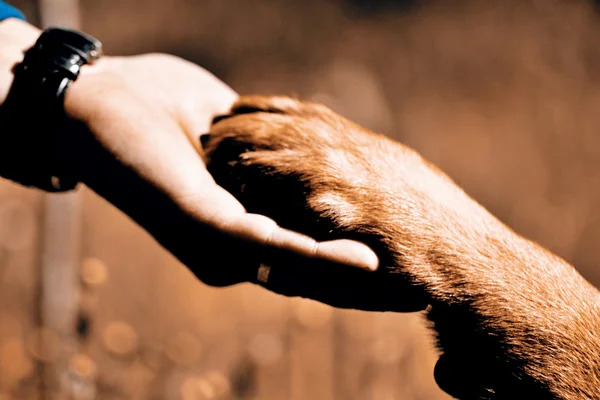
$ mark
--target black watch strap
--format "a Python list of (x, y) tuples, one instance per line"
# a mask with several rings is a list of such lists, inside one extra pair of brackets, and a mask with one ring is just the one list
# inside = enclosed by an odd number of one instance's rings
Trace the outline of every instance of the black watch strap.
[(67, 127), (67, 120), (64, 110), (64, 98), (69, 85), (76, 80), (83, 65), (93, 63), (102, 55), (102, 45), (98, 40), (81, 32), (57, 27), (53, 27), (45, 30), (32, 48), (27, 51), (23, 61), (14, 68), (14, 81), (6, 100), (0, 109), (0, 129), (5, 132), (0, 137), (0, 175), (28, 186), (32, 186), (51, 192), (60, 192), (74, 189), (78, 182), (77, 178), (64, 162), (57, 159), (60, 142), (57, 138)]

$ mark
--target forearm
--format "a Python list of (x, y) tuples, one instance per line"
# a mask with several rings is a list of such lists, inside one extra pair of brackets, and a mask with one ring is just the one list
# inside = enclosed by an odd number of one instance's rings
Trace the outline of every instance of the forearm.
[[(445, 374), (458, 372), (469, 379), (470, 391), (476, 399), (494, 392), (493, 398), (520, 398), (527, 395), (531, 398), (552, 398), (575, 399), (600, 397), (600, 297), (598, 291), (577, 273), (571, 265), (536, 244), (517, 235), (473, 202), (467, 213), (460, 217), (452, 210), (448, 210), (446, 227), (421, 235), (424, 245), (412, 247), (413, 253), (397, 247), (394, 252), (398, 263), (404, 266), (413, 282), (425, 288), (432, 300), (432, 306), (428, 314), (438, 335), (440, 347), (448, 356)], [(402, 243), (401, 239), (390, 242)], [(450, 380), (457, 382), (454, 375)]]

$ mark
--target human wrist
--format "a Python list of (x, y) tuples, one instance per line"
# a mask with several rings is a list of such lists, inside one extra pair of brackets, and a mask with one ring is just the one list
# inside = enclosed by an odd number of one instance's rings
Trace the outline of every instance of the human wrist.
[(103, 93), (111, 90), (117, 80), (115, 75), (111, 71), (111, 66), (115, 61), (115, 57), (111, 57), (106, 55), (93, 64), (82, 66), (77, 80), (72, 82), (65, 94), (64, 104), (65, 112), (68, 118), (87, 124), (90, 118), (93, 118), (97, 103), (102, 100)]
[[(13, 41), (12, 49), (20, 48), (19, 56), (6, 57), (7, 63), (12, 68), (5, 68), (4, 73), (10, 75), (10, 83), (8, 93), (2, 104), (2, 121), (10, 135), (6, 135), (4, 146), (12, 152), (12, 156), (7, 154), (2, 170), (2, 176), (28, 186), (33, 186), (50, 192), (72, 190), (75, 186), (78, 179), (62, 155), (66, 152), (62, 147), (66, 146), (73, 150), (72, 146), (65, 142), (66, 131), (73, 128), (64, 110), (64, 98), (71, 84), (77, 80), (82, 66), (94, 63), (102, 53), (101, 43), (94, 38), (83, 33), (58, 27), (50, 28), (42, 32), (18, 24), (13, 28), (2, 32), (7, 35), (16, 35), (19, 39)], [(35, 114), (34, 120), (28, 117)], [(14, 156), (22, 152), (26, 154)]]

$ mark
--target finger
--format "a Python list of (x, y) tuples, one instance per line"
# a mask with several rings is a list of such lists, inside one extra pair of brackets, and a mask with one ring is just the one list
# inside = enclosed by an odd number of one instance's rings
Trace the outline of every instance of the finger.
[(378, 266), (378, 259), (376, 255), (370, 248), (363, 244), (352, 240), (338, 240), (323, 242), (319, 242), (308, 236), (280, 227), (270, 218), (256, 214), (245, 213), (234, 217), (229, 217), (231, 223), (224, 223), (223, 230), (233, 235), (251, 241), (255, 241), (261, 245), (295, 253), (303, 257), (319, 259), (333, 263), (364, 269), (368, 271), (375, 271)]
[(280, 253), (284, 253), (310, 259), (317, 259), (335, 264), (340, 264), (370, 271), (378, 269), (379, 260), (376, 254), (366, 245), (356, 241), (342, 239), (333, 241), (319, 242), (308, 236), (280, 227), (274, 220), (262, 215), (247, 213), (236, 199), (213, 181), (205, 180), (204, 194), (188, 195), (178, 199), (184, 209), (188, 210), (200, 220), (232, 236), (253, 243), (262, 247), (267, 258), (269, 250), (276, 250)]
[(374, 271), (378, 269), (379, 265), (379, 260), (374, 251), (364, 244), (353, 240), (342, 239), (327, 241), (318, 243), (318, 247), (316, 253), (318, 258), (346, 265), (364, 269), (368, 271)]

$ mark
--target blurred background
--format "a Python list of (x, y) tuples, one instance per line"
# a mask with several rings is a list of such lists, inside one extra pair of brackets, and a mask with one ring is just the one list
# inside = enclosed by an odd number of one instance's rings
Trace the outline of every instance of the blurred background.
[[(83, 29), (102, 40), (108, 54), (119, 55), (155, 52), (173, 53), (204, 66), (241, 93), (290, 94), (323, 102), (347, 117), (410, 145), (442, 168), (473, 196), (509, 225), (573, 263), (593, 284), (600, 284), (600, 127), (600, 20), (595, 2), (582, 0), (302, 0), (12, 0), (36, 26), (60, 23)], [(3, 181), (0, 186), (0, 399), (129, 399), (206, 400), (237, 399), (349, 400), (445, 399), (431, 378), (435, 357), (431, 338), (419, 316), (335, 310), (308, 300), (286, 299), (247, 284), (221, 290), (205, 286), (126, 217), (85, 188), (75, 195), (45, 195)]]

